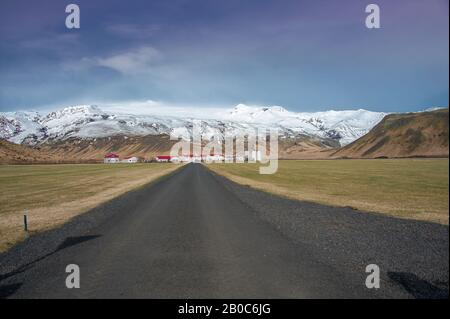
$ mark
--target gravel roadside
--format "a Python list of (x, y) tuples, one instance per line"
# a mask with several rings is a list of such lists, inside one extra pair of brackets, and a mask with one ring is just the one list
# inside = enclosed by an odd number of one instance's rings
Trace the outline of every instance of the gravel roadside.
[(353, 271), (357, 274), (364, 272), (366, 265), (375, 264), (380, 267), (382, 283), (385, 287), (394, 289), (399, 286), (407, 292), (409, 297), (418, 298), (448, 298), (449, 262), (449, 226), (432, 223), (395, 218), (375, 213), (360, 212), (351, 208), (342, 208), (288, 199), (260, 191), (231, 181), (215, 173), (211, 172), (228, 190), (236, 196), (258, 216), (298, 243), (310, 247), (323, 262)]

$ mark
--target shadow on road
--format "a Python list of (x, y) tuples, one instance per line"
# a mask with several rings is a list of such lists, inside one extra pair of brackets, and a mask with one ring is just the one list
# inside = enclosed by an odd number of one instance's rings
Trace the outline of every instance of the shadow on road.
[[(22, 266), (11, 272), (4, 274), (0, 274), (0, 283), (4, 280), (10, 277), (14, 276), (27, 270), (33, 267), (34, 264), (62, 250), (96, 238), (101, 237), (101, 235), (88, 235), (90, 236), (67, 237), (55, 250), (36, 259)], [(22, 286), (22, 283), (13, 283), (15, 284), (0, 285), (0, 299), (4, 299), (13, 294)]]
[(420, 278), (416, 275), (412, 273), (400, 272), (388, 272), (388, 277), (393, 281), (401, 286), (416, 299), (447, 299), (449, 294), (448, 289), (448, 284), (442, 283), (439, 287), (431, 283)]
[(81, 243), (87, 241), (100, 237), (102, 235), (89, 235), (91, 236), (86, 236), (70, 237), (66, 238), (64, 242), (60, 244), (54, 253), (56, 252), (64, 249)]
[(11, 295), (16, 291), (22, 286), (22, 283), (15, 283), (15, 284), (0, 286), (0, 299), (2, 299), (6, 298)]

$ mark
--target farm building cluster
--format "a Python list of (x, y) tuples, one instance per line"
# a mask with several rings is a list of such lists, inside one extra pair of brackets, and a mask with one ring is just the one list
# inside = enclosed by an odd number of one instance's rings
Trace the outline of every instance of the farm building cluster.
[(261, 151), (250, 151), (252, 152), (247, 152), (243, 155), (227, 155), (221, 154), (199, 155), (192, 155), (194, 154), (186, 155), (173, 156), (167, 155), (158, 155), (151, 159), (144, 159), (136, 156), (132, 156), (126, 157), (121, 160), (119, 155), (114, 153), (109, 153), (104, 156), (104, 163), (127, 163), (150, 162), (166, 163), (170, 162), (175, 163), (190, 163), (213, 162), (234, 162), (257, 161), (261, 161)]
[(192, 163), (209, 162), (221, 162), (225, 160), (225, 156), (221, 154), (215, 154), (211, 155), (204, 156), (198, 155), (192, 155), (170, 156), (166, 155), (156, 156), (154, 161), (159, 162), (164, 162), (183, 163), (187, 163), (194, 162)]
[(119, 155), (114, 153), (109, 153), (104, 156), (104, 163), (136, 163), (144, 161), (142, 159), (142, 158), (135, 156), (130, 156), (126, 157), (121, 160)]

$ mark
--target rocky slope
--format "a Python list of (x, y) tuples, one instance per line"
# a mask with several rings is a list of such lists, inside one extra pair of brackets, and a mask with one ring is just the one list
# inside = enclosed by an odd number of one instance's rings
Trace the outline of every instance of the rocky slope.
[(0, 164), (30, 163), (45, 162), (52, 160), (52, 157), (41, 150), (26, 146), (15, 144), (2, 139), (0, 139)]
[(387, 116), (367, 134), (350, 144), (330, 154), (334, 158), (372, 158), (387, 157), (391, 158), (396, 157), (448, 157), (449, 153), (449, 113), (447, 108), (427, 112), (423, 112), (402, 114), (391, 114)]

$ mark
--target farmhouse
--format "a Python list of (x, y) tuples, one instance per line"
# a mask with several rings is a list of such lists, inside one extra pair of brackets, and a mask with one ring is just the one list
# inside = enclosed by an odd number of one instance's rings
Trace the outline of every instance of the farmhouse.
[[(208, 163), (217, 162), (223, 162), (225, 161), (229, 163), (234, 161), (239, 162), (244, 162), (247, 158), (247, 156), (239, 155), (229, 155), (219, 154), (215, 153), (215, 154), (204, 155), (189, 154), (185, 154), (178, 156), (159, 155), (153, 159), (157, 162), (162, 162), (185, 163), (199, 163), (204, 162)], [(256, 152), (253, 152), (252, 155), (255, 161), (260, 159), (261, 155)]]
[(119, 155), (118, 155), (114, 153), (109, 153), (104, 156), (104, 163), (119, 163), (120, 161)]
[(156, 156), (155, 159), (156, 162), (170, 162), (171, 158), (171, 156), (165, 155), (158, 155), (160, 156)]
[(122, 161), (122, 163), (137, 163), (141, 160), (138, 157), (134, 156), (128, 156), (130, 157), (125, 157)]

